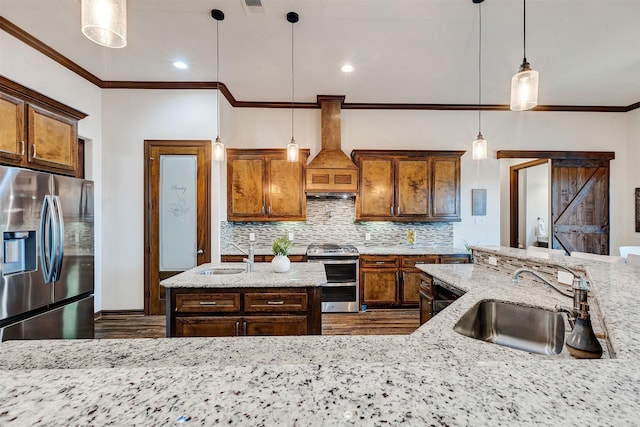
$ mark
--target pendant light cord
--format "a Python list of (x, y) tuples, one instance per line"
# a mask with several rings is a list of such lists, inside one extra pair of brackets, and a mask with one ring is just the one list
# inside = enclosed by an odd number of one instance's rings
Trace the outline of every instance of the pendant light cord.
[(481, 121), (482, 89), (481, 59), (482, 35), (482, 22), (481, 3), (479, 3), (479, 34), (478, 65), (478, 125), (478, 133), (481, 134)]
[(294, 110), (295, 88), (295, 84), (294, 61), (294, 24), (292, 21), (291, 26), (291, 79), (292, 83), (291, 98), (291, 124), (292, 142), (294, 138)]
[(524, 61), (522, 62), (526, 62), (526, 0), (523, 0), (523, 57)]
[(219, 22), (220, 21), (216, 20), (216, 74), (217, 96), (217, 141), (220, 137), (220, 91), (219, 70), (219, 62), (220, 64), (219, 57)]

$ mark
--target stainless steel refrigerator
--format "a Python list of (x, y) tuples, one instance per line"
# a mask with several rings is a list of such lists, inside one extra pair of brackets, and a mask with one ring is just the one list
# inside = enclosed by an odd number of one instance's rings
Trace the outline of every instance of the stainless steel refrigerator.
[(10, 167), (0, 167), (0, 341), (27, 339), (94, 338), (94, 245), (93, 182), (74, 178)]

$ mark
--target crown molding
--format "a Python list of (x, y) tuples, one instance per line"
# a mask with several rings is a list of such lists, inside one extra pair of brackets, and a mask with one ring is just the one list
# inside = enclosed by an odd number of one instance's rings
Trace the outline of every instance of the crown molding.
[[(195, 89), (201, 90), (206, 89), (219, 90), (233, 108), (286, 108), (307, 109), (320, 109), (320, 102), (297, 102), (241, 101), (237, 100), (225, 84), (220, 82), (160, 81), (104, 81), (2, 16), (0, 16), (0, 29), (9, 34), (98, 87), (102, 89), (174, 89), (178, 90)], [(510, 111), (509, 105), (445, 104), (411, 103), (343, 103), (342, 109), (369, 110), (434, 110), (457, 111)], [(540, 105), (529, 111), (540, 112), (607, 112), (624, 113), (640, 108), (640, 101), (626, 106), (584, 106), (562, 105)]]

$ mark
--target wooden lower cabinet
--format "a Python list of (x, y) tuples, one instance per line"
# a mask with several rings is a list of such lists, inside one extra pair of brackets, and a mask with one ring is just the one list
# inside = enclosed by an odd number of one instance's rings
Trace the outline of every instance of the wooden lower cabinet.
[(420, 273), (420, 286), (419, 290), (420, 296), (420, 326), (426, 322), (431, 319), (433, 314), (432, 307), (433, 298), (432, 285), (432, 277), (424, 273)]
[(407, 308), (420, 306), (421, 292), (420, 288), (422, 271), (418, 269), (415, 265), (424, 264), (453, 263), (469, 263), (469, 256), (464, 254), (446, 255), (428, 255), (360, 255), (360, 287), (361, 303), (370, 307), (390, 308), (397, 307)]
[(290, 335), (321, 334), (321, 288), (317, 287), (307, 288), (242, 288), (222, 289), (200, 288), (167, 288), (167, 337), (196, 337), (266, 335)]

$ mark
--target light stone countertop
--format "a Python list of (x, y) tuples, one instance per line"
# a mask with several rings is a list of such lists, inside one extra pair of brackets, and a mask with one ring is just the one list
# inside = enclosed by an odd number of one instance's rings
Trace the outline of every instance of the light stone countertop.
[(419, 268), (468, 291), (465, 295), (409, 336), (343, 336), (199, 338), (6, 342), (0, 345), (0, 366), (2, 373), (0, 424), (30, 425), (38, 422), (49, 425), (173, 425), (181, 414), (191, 417), (190, 425), (230, 424), (235, 425), (480, 425), (637, 425), (637, 413), (640, 408), (640, 320), (637, 288), (640, 271), (636, 266), (585, 265), (617, 359), (573, 360), (564, 352), (558, 356), (540, 356), (467, 338), (452, 331), (452, 325), (475, 303), (484, 298), (501, 299), (551, 308), (567, 299), (537, 283), (514, 284), (509, 276), (471, 265), (424, 265)]
[(225, 288), (248, 287), (261, 287), (265, 288), (276, 287), (317, 287), (326, 283), (326, 276), (323, 264), (307, 263), (291, 263), (290, 270), (284, 273), (277, 273), (273, 271), (270, 263), (254, 263), (254, 270), (250, 272), (245, 272), (234, 274), (199, 274), (205, 271), (216, 268), (225, 269), (239, 269), (246, 270), (247, 263), (207, 263), (163, 280), (160, 284), (166, 288)]

